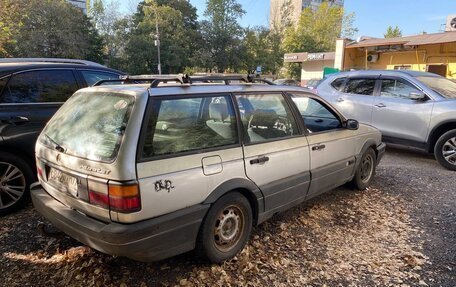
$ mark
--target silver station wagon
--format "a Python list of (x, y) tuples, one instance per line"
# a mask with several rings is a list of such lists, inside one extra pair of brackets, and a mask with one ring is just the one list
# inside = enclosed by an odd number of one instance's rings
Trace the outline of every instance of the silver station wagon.
[(321, 98), (301, 88), (266, 84), (251, 77), (182, 77), (151, 78), (151, 84), (130, 84), (102, 85), (81, 90), (75, 93), (52, 118), (41, 134), (36, 146), (36, 154), (39, 183), (34, 184), (31, 194), (35, 208), (58, 228), (77, 240), (102, 252), (143, 261), (155, 261), (195, 249), (211, 262), (220, 263), (235, 256), (246, 244), (253, 226), (261, 223), (274, 215), (313, 197), (348, 182), (358, 189), (367, 188), (375, 173), (375, 169), (385, 150), (379, 131), (371, 126), (348, 120)]

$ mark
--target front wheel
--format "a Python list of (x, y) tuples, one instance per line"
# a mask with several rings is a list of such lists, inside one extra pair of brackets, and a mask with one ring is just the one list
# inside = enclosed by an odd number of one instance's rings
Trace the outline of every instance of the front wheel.
[(34, 178), (32, 170), (28, 164), (22, 159), (10, 153), (0, 152), (0, 215), (5, 215), (23, 207), (29, 200), (29, 185), (33, 182)]
[(215, 202), (209, 211), (201, 227), (197, 245), (198, 253), (213, 263), (221, 263), (235, 256), (238, 252), (242, 250), (246, 243), (250, 235), (253, 222), (252, 209), (247, 199), (241, 194), (237, 192), (233, 192), (225, 195)]
[(373, 149), (369, 148), (363, 155), (355, 173), (355, 175), (351, 183), (352, 186), (357, 189), (362, 190), (366, 189), (370, 184), (375, 174), (376, 168), (376, 155)]
[(434, 151), (435, 157), (438, 162), (444, 167), (450, 170), (456, 170), (456, 130), (450, 130), (441, 136), (438, 140), (435, 146)]

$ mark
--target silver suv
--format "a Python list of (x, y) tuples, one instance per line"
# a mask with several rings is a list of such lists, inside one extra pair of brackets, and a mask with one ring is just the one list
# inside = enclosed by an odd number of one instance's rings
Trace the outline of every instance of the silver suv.
[(370, 124), (376, 127), (382, 132), (383, 141), (419, 148), (429, 152), (434, 152), (436, 158), (441, 165), (450, 170), (456, 170), (456, 83), (435, 74), (415, 71), (400, 71), (386, 70), (384, 71), (362, 71), (339, 73), (328, 78), (316, 88), (319, 95), (330, 102), (346, 116), (356, 119), (363, 123)]
[[(329, 190), (348, 182), (358, 189), (365, 189), (371, 181), (385, 148), (379, 130), (367, 125), (360, 125), (354, 120), (347, 120), (321, 98), (300, 88), (252, 83), (251, 77), (204, 78), (156, 78), (151, 85), (137, 84), (92, 87), (78, 91), (70, 98), (50, 121), (40, 135), (36, 148), (36, 156), (39, 181), (32, 189), (32, 198), (35, 208), (56, 226), (74, 238), (102, 252), (131, 258), (142, 261), (158, 260), (197, 248), (201, 254), (213, 262), (221, 262), (234, 256), (242, 249), (249, 237), (252, 226), (262, 223), (273, 215)], [(235, 84), (230, 81), (247, 82)]]

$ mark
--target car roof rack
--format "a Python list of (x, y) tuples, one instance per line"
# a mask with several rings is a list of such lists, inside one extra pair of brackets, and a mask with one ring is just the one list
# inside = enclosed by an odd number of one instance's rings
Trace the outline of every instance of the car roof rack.
[(127, 75), (125, 76), (121, 76), (120, 75), (118, 79), (106, 79), (98, 81), (91, 86), (100, 86), (105, 83), (118, 83), (135, 84), (139, 84), (142, 82), (152, 82), (158, 78), (162, 78), (165, 76), (153, 75), (138, 75), (130, 76), (132, 75)]
[(182, 74), (180, 75), (168, 75), (164, 76), (160, 75), (150, 75), (128, 76), (122, 76), (118, 79), (111, 79), (101, 80), (95, 83), (93, 86), (99, 86), (105, 83), (117, 83), (138, 84), (142, 82), (151, 82), (150, 88), (157, 88), (161, 82), (162, 83), (175, 82), (181, 84), (191, 84), (199, 82), (201, 83), (222, 82), (226, 85), (229, 85), (233, 81), (240, 81), (246, 83), (264, 83), (270, 85), (275, 85), (274, 83), (268, 80), (260, 78), (253, 74), (243, 75), (214, 75), (194, 76), (190, 76), (186, 74)]
[(0, 63), (27, 63), (32, 62), (53, 63), (59, 63), (74, 64), (90, 66), (105, 67), (105, 66), (95, 62), (84, 60), (75, 59), (55, 58), (2, 58), (1, 60), (0, 58)]
[(222, 82), (226, 85), (228, 85), (233, 81), (241, 81), (247, 83), (253, 83), (258, 82), (265, 83), (271, 85), (276, 85), (273, 83), (265, 79), (259, 78), (252, 74), (244, 75), (218, 75), (196, 76), (189, 76), (185, 74), (178, 76), (158, 77), (151, 83), (150, 88), (156, 88), (160, 83), (164, 83), (172, 81), (178, 82), (182, 84), (192, 84), (198, 82), (202, 83), (206, 83), (217, 82), (217, 81)]

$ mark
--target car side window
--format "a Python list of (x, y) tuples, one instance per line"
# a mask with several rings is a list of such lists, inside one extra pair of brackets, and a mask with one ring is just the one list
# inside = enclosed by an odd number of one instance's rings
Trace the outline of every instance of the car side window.
[(81, 73), (88, 86), (91, 86), (101, 80), (106, 80), (119, 79), (119, 75), (112, 73), (98, 71), (84, 70), (80, 70)]
[(14, 75), (11, 77), (0, 101), (2, 103), (24, 103), (47, 102), (65, 102), (78, 88), (75, 78), (71, 70), (43, 70), (41, 71), (34, 71), (26, 72)]
[(303, 95), (291, 95), (292, 100), (296, 105), (301, 115), (308, 132), (311, 133), (329, 131), (342, 128), (342, 124), (338, 116), (332, 111), (322, 103), (312, 98), (307, 97)]
[(355, 78), (353, 79), (349, 79), (346, 84), (345, 87), (345, 93), (355, 94), (360, 95), (373, 95), (376, 81), (375, 79), (363, 79)]
[(341, 77), (343, 78), (338, 78), (331, 82), (331, 86), (335, 89), (339, 91), (341, 90), (342, 86), (346, 79), (346, 77)]
[(404, 98), (406, 99), (410, 97), (410, 93), (413, 92), (419, 92), (419, 90), (415, 87), (408, 83), (402, 80), (396, 79), (384, 79), (382, 80), (381, 91), (381, 96), (383, 97)]
[(234, 109), (231, 100), (229, 96), (214, 96), (210, 97), (198, 97), (171, 99), (153, 99), (152, 112), (147, 126), (142, 156), (144, 158), (193, 151), (198, 151), (206, 149), (236, 144), (238, 140), (236, 120)]
[(289, 137), (298, 134), (297, 126), (290, 109), (287, 104), (282, 94), (258, 94), (256, 95), (237, 95), (236, 97), (240, 112), (245, 135), (247, 142), (254, 143)]

